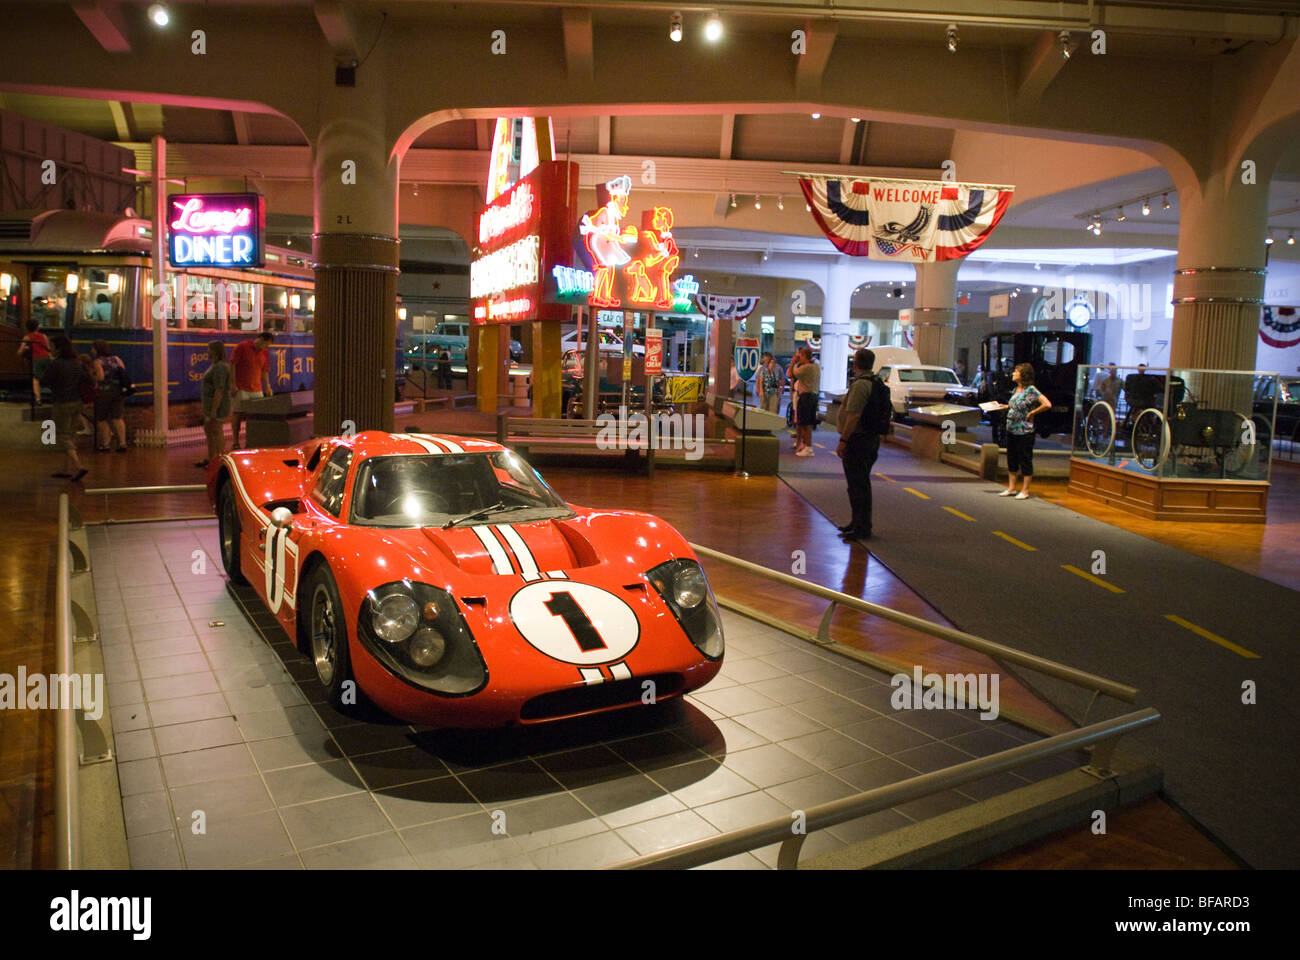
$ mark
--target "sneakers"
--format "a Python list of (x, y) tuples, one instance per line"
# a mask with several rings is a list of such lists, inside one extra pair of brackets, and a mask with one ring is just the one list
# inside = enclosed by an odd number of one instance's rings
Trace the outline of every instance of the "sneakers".
[(1012, 489), (1006, 489), (996, 494), (1000, 497), (1007, 497), (1015, 495), (1015, 491)]
[(816, 455), (812, 447), (805, 447), (794, 455), (801, 457), (811, 457)]
[(1025, 491), (1021, 491), (1020, 493), (1016, 494), (1015, 499), (1020, 500), (1024, 500), (1029, 499), (1030, 495)]

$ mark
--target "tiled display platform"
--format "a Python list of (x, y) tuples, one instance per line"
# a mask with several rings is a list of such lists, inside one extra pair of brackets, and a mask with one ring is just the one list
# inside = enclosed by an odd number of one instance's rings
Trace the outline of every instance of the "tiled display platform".
[[(802, 643), (754, 621), (724, 612), (727, 649), (724, 669), (714, 682), (682, 702), (523, 731), (463, 734), (410, 725), (373, 711), (343, 715), (327, 705), (310, 661), (298, 653), (249, 589), (231, 590), (220, 568), (215, 521), (88, 527), (130, 856), (133, 868), (586, 868), (613, 863), (1015, 746), (1038, 736), (1001, 720), (981, 721), (971, 711), (893, 711), (887, 675)], [(802, 854), (812, 856), (1076, 767), (1084, 760), (1076, 755), (1054, 759), (812, 834)], [(774, 868), (776, 845), (715, 863), (722, 868)]]

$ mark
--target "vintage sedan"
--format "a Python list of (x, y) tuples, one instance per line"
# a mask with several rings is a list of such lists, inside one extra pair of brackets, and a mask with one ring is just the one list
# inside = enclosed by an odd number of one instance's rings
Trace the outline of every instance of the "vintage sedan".
[(248, 581), (281, 625), (311, 659), (334, 704), (354, 702), (357, 689), (393, 716), (443, 727), (480, 728), (543, 722), (676, 698), (703, 685), (719, 672), (724, 650), (721, 618), (705, 574), (687, 542), (668, 523), (648, 514), (570, 506), (522, 459), (506, 447), (481, 439), (368, 431), (350, 437), (318, 438), (297, 447), (237, 451), (209, 466), (208, 491), (218, 515), (222, 562), (232, 581)]

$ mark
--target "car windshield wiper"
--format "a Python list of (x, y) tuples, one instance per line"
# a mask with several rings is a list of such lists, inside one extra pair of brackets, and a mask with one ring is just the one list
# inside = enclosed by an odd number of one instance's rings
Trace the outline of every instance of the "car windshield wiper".
[(501, 500), (496, 504), (455, 519), (443, 525), (443, 529), (455, 526), (467, 521), (481, 518), (493, 513), (502, 513), (523, 510), (546, 509), (555, 509), (551, 506), (546, 504), (517, 504), (507, 505)]

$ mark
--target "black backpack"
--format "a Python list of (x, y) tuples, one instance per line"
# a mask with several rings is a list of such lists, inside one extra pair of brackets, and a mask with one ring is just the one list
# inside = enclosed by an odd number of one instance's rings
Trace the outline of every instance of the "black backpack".
[(870, 435), (888, 436), (892, 432), (893, 412), (889, 387), (873, 373), (864, 375), (860, 378), (871, 382), (871, 391), (864, 409), (858, 422), (857, 431)]

